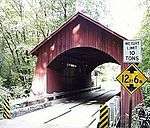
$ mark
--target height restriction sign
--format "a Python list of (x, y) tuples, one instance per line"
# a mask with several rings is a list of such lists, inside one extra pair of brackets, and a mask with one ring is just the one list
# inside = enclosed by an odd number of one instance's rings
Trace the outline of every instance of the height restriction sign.
[(131, 94), (132, 94), (147, 81), (147, 77), (138, 69), (138, 67), (133, 64), (130, 65), (130, 66), (125, 69), (122, 73), (118, 75), (116, 79), (120, 82), (123, 87)]
[(141, 40), (124, 40), (123, 43), (123, 62), (126, 63), (141, 63), (142, 61), (141, 45)]

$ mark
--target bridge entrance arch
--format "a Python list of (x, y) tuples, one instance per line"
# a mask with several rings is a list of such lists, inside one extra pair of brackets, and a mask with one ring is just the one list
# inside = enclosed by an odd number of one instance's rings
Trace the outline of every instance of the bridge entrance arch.
[[(120, 64), (123, 70), (127, 65), (123, 63), (123, 40), (126, 40), (126, 38), (109, 29), (103, 25), (97, 22), (81, 13), (77, 13), (69, 19), (61, 26), (48, 37), (40, 43), (31, 51), (32, 55), (37, 55), (37, 61), (33, 80), (32, 87), (33, 92), (36, 94), (50, 93), (54, 91), (57, 91), (82, 88), (87, 87), (90, 83), (90, 74), (93, 69), (100, 64), (107, 62), (111, 62)], [(127, 92), (123, 89), (121, 89), (121, 115), (123, 121), (125, 116), (129, 111), (129, 96)], [(135, 93), (133, 97), (133, 106), (142, 101), (142, 96), (139, 89), (139, 92)], [(82, 72), (82, 78), (80, 76)]]
[(47, 91), (50, 93), (54, 91), (58, 91), (57, 92), (61, 91), (65, 91), (81, 89), (91, 87), (92, 85), (91, 76), (91, 72), (98, 66), (105, 63), (110, 62), (119, 64), (115, 59), (106, 53), (95, 48), (89, 47), (77, 47), (68, 50), (60, 54), (53, 60), (48, 64), (47, 79)]

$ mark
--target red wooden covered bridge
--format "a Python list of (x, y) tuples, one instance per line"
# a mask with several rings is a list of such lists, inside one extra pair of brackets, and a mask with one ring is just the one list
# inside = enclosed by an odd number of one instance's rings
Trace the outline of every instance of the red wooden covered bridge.
[[(37, 61), (34, 76), (32, 89), (35, 94), (51, 93), (55, 91), (55, 92), (78, 89), (83, 88), (89, 87), (91, 82), (91, 72), (99, 65), (109, 62), (120, 64), (123, 70), (127, 66), (123, 62), (123, 40), (126, 40), (126, 38), (118, 34), (101, 24), (86, 16), (81, 13), (77, 13), (72, 17), (68, 20), (48, 37), (35, 47), (31, 52), (31, 53), (37, 57)], [(123, 88), (121, 91), (121, 116), (124, 117), (125, 113), (128, 113), (129, 103), (129, 96)], [(142, 96), (139, 90), (133, 95), (133, 106), (142, 101)]]

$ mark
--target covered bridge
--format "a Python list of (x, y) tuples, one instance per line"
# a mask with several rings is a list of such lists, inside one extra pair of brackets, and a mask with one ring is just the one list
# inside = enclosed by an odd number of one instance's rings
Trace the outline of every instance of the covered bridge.
[[(126, 38), (109, 29), (103, 25), (97, 22), (81, 13), (77, 13), (68, 20), (61, 26), (49, 36), (35, 47), (31, 52), (31, 53), (37, 57), (37, 61), (34, 76), (32, 89), (35, 94), (39, 94), (48, 93), (77, 89), (89, 87), (91, 82), (91, 72), (99, 65), (109, 62), (120, 64), (123, 70), (127, 65), (123, 63), (123, 40), (126, 40)], [(121, 109), (122, 117), (124, 117), (125, 113), (128, 113), (129, 99), (128, 95), (123, 88), (121, 91)], [(133, 106), (142, 101), (142, 94), (137, 91), (133, 97)]]

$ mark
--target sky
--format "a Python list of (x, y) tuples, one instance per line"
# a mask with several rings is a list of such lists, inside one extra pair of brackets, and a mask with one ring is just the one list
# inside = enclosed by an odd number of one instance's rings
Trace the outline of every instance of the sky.
[(143, 20), (144, 12), (145, 10), (143, 6), (139, 6), (138, 0), (108, 0), (108, 1), (110, 8), (110, 12), (112, 16), (112, 19), (113, 23), (111, 27), (111, 29), (117, 32), (123, 36), (124, 36), (128, 39), (135, 39), (136, 34), (139, 32), (141, 24), (142, 18)]
[[(136, 35), (139, 31), (140, 29), (141, 23), (143, 16), (145, 10), (143, 6), (139, 6), (139, 1), (143, 1), (141, 0), (106, 0), (107, 4), (108, 4), (109, 10), (111, 16), (103, 22), (104, 21), (98, 20), (103, 24), (104, 22), (104, 25), (111, 24), (111, 26), (109, 26), (109, 28), (121, 35), (126, 37), (128, 39), (134, 39)], [(82, 3), (84, 2), (81, 0), (76, 0), (80, 3), (76, 5), (81, 6), (78, 8), (82, 8), (84, 7)], [(81, 10), (83, 9), (78, 9)], [(27, 0), (23, 0), (25, 1)]]
[[(105, 4), (108, 12), (109, 10), (108, 16), (103, 19), (100, 17), (98, 20), (98, 21), (106, 26), (107, 26), (114, 31), (123, 36), (127, 38), (128, 39), (135, 39), (136, 34), (140, 31), (141, 22), (143, 18), (145, 10), (144, 6), (142, 6), (140, 5), (140, 1), (143, 2), (143, 0), (104, 0), (105, 2), (104, 6)], [(86, 1), (78, 0), (77, 0), (76, 9), (80, 11), (84, 10), (85, 3), (84, 2)], [(98, 0), (92, 0), (95, 1), (100, 1)]]

